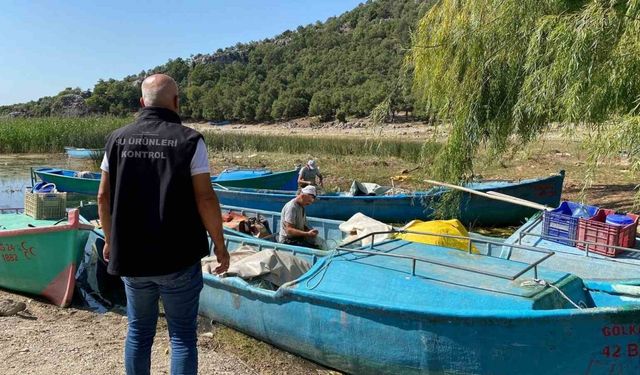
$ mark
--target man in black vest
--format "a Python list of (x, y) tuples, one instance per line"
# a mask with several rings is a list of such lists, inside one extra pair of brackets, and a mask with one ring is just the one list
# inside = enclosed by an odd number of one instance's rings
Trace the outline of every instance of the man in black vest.
[(200, 292), (203, 286), (200, 259), (208, 254), (208, 231), (214, 246), (214, 252), (220, 265), (215, 272), (225, 272), (229, 264), (229, 255), (224, 245), (221, 214), (218, 200), (211, 186), (206, 146), (200, 133), (182, 125), (178, 113), (178, 88), (171, 76), (156, 74), (145, 79), (142, 84), (141, 113), (135, 122), (113, 132), (107, 139), (98, 196), (99, 212), (105, 235), (104, 259), (108, 261), (108, 272), (123, 277), (127, 299), (128, 330), (125, 346), (125, 365), (127, 374), (149, 374), (151, 350), (158, 316), (158, 299), (162, 298), (171, 340), (171, 374), (197, 374), (197, 315)]

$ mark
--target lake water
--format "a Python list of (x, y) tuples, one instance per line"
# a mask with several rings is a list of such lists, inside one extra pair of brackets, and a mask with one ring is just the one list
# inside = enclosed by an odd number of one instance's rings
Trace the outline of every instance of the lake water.
[[(26, 187), (31, 186), (30, 167), (52, 167), (77, 170), (97, 170), (92, 161), (88, 160), (76, 159), (69, 158), (64, 154), (2, 154), (0, 157), (0, 208), (16, 208), (24, 206), (24, 191)], [(67, 197), (68, 207), (74, 206), (80, 201), (95, 201), (95, 197), (78, 194), (69, 193)]]

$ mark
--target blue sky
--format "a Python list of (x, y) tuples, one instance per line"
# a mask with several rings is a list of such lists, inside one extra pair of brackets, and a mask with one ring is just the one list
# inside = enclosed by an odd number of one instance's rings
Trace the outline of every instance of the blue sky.
[(293, 30), (298, 26), (325, 20), (354, 8), (363, 0), (207, 0), (189, 1), (76, 1), (0, 0), (0, 105), (18, 103), (56, 94), (66, 87), (78, 87), (91, 90), (98, 79), (121, 78), (165, 63), (168, 59), (180, 57), (186, 58), (193, 54), (213, 52), (218, 49), (244, 42), (272, 37), (288, 29)]

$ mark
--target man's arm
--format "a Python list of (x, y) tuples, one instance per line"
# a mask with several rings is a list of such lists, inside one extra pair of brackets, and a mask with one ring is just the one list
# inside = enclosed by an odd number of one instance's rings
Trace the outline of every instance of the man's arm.
[(303, 230), (297, 229), (294, 225), (287, 222), (284, 223), (284, 224), (287, 235), (291, 237), (307, 237), (312, 238), (317, 236), (318, 232), (317, 230), (309, 228), (309, 230)]
[(103, 257), (108, 263), (110, 254), (111, 219), (110, 206), (110, 186), (109, 173), (103, 170), (101, 176), (97, 199), (98, 201), (98, 211), (100, 220), (105, 237), (105, 245), (103, 251)]
[(302, 168), (299, 173), (298, 179), (297, 181), (299, 186), (304, 187), (307, 185), (311, 184), (311, 181), (304, 180), (303, 176), (303, 172), (305, 169), (306, 168)]
[(220, 266), (215, 269), (215, 273), (221, 273), (226, 271), (229, 266), (229, 254), (225, 246), (223, 234), (221, 210), (217, 196), (211, 186), (210, 173), (202, 173), (192, 176), (193, 187), (197, 206), (202, 222), (210, 236), (214, 245), (214, 253)]

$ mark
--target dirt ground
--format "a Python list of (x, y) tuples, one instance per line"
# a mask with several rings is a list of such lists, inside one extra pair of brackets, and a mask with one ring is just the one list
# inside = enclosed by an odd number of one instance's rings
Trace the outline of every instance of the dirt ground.
[[(12, 299), (27, 303), (27, 312), (20, 315), (0, 318), (0, 375), (42, 374), (123, 374), (123, 346), (127, 322), (123, 313), (112, 312), (102, 315), (72, 307), (61, 309), (40, 300), (0, 290), (0, 299)], [(200, 323), (199, 348), (199, 368), (201, 374), (333, 374), (337, 373), (232, 330), (202, 319)], [(476, 163), (476, 173), (485, 178), (527, 178), (555, 173), (562, 169), (566, 171), (564, 198), (575, 199), (579, 198), (585, 174), (587, 153), (581, 141), (586, 135), (568, 136), (559, 130), (523, 148), (514, 150), (508, 157), (493, 159), (488, 155)], [(334, 123), (316, 124), (309, 120), (299, 120), (281, 124), (261, 125), (237, 124), (222, 126), (213, 126), (206, 124), (191, 124), (201, 131), (304, 135), (314, 137), (333, 135), (360, 137), (366, 136), (397, 137), (425, 140), (442, 140), (446, 133), (446, 128), (429, 126), (422, 123), (399, 123), (390, 125), (381, 130), (371, 128), (363, 119), (345, 124)], [(631, 208), (637, 182), (624, 158), (619, 158), (604, 166), (586, 192), (589, 203), (616, 208)], [(348, 172), (359, 178), (358, 171), (373, 167), (377, 169), (388, 169), (392, 175), (403, 170), (417, 167), (398, 160), (368, 160), (355, 158), (345, 161), (327, 156), (321, 161), (326, 178), (325, 185), (343, 186), (351, 181), (341, 176)], [(252, 166), (270, 160), (269, 168), (288, 165), (292, 158), (303, 160), (309, 155), (274, 155), (247, 153), (216, 155), (212, 161), (216, 168), (232, 164)], [(152, 374), (169, 374), (169, 345), (165, 322), (161, 317), (153, 351)], [(420, 188), (422, 179), (428, 176), (419, 168), (404, 181), (399, 183), (399, 187)]]
[[(42, 300), (0, 290), (0, 300), (10, 299), (26, 303), (28, 309), (14, 316), (0, 317), (0, 375), (69, 375), (82, 374), (105, 375), (124, 374), (123, 354), (127, 323), (126, 316), (121, 312), (111, 312), (100, 314), (75, 308), (58, 308)], [(269, 374), (311, 374), (326, 375), (339, 373), (325, 368), (220, 325), (213, 325), (207, 319), (201, 318), (199, 322), (199, 374), (240, 375)], [(165, 320), (161, 316), (152, 352), (152, 374), (169, 374), (170, 347)]]
[(448, 127), (444, 126), (438, 127), (430, 126), (424, 122), (400, 119), (392, 124), (386, 124), (381, 127), (373, 126), (368, 119), (355, 119), (342, 123), (335, 121), (321, 123), (315, 121), (311, 118), (303, 118), (285, 122), (275, 123), (249, 124), (237, 123), (220, 126), (210, 125), (206, 123), (196, 123), (188, 124), (200, 131), (227, 132), (258, 134), (301, 135), (314, 137), (329, 136), (354, 137), (373, 136), (387, 138), (404, 138), (409, 137), (417, 139), (425, 139), (430, 138), (443, 139), (448, 133)]

